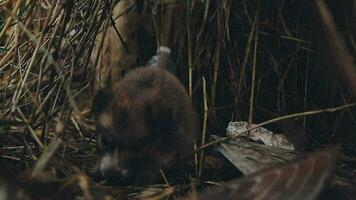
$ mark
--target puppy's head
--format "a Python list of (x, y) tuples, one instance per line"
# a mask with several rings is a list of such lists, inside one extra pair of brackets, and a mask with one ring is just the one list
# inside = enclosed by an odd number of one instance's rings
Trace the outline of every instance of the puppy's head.
[(97, 162), (94, 174), (105, 179), (111, 183), (127, 184), (132, 183), (139, 169), (140, 155), (142, 154), (142, 150), (150, 141), (151, 133), (145, 112), (144, 106), (140, 105), (140, 102), (136, 102), (128, 101), (127, 95), (115, 96), (115, 97), (104, 91), (100, 91), (93, 102), (93, 107), (92, 111), (96, 122), (97, 142)]

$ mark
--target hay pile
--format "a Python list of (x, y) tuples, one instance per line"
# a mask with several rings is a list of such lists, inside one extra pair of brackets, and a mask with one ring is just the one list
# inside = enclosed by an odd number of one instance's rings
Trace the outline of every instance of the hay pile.
[[(72, 185), (82, 197), (95, 191), (120, 198), (129, 193), (143, 193), (144, 188), (113, 188), (93, 183), (82, 174), (91, 170), (95, 161), (95, 128), (89, 116), (92, 96), (100, 85), (97, 81), (98, 74), (109, 65), (116, 66), (117, 62), (129, 63), (128, 67), (119, 65), (126, 70), (136, 64), (143, 64), (155, 51), (157, 42), (161, 36), (160, 24), (160, 10), (149, 1), (127, 0), (128, 6), (124, 13), (112, 15), (117, 1), (102, 0), (48, 1), (8, 0), (0, 2), (0, 164), (14, 173), (25, 171), (31, 176)], [(324, 43), (325, 39), (318, 26), (313, 5), (306, 1), (213, 1), (190, 1), (178, 1), (173, 5), (177, 10), (170, 34), (173, 58), (178, 67), (177, 74), (185, 85), (202, 118), (202, 129), (208, 133), (223, 133), (229, 121), (247, 120), (251, 122), (260, 122), (282, 114), (335, 106), (352, 102), (352, 96), (343, 84), (339, 84), (329, 67), (331, 63)], [(351, 132), (356, 129), (355, 108), (350, 108), (340, 113), (310, 117), (302, 117), (288, 123), (275, 124), (268, 128), (284, 132), (298, 131), (303, 133), (307, 149), (342, 142), (346, 155), (355, 155), (356, 138)], [(126, 42), (136, 56), (132, 58), (123, 56), (115, 57), (116, 50), (111, 50), (108, 59), (105, 40), (98, 40), (108, 27), (112, 27), (112, 19), (128, 16), (134, 10), (149, 13), (154, 20), (141, 22), (132, 34), (129, 30), (123, 41), (117, 35), (113, 38), (122, 50)], [(356, 51), (352, 21), (350, 17), (352, 1), (330, 2), (339, 31), (349, 51), (354, 55)], [(158, 193), (170, 195), (180, 188), (159, 186)], [(136, 39), (137, 44), (131, 44), (130, 36)]]

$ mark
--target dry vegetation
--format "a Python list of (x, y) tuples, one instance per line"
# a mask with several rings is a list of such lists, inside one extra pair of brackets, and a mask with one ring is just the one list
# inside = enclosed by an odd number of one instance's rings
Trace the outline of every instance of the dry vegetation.
[[(352, 92), (355, 81), (341, 66), (351, 66), (355, 72), (356, 45), (354, 40), (356, 35), (354, 2), (350, 0), (327, 1), (335, 20), (336, 28), (342, 43), (328, 34), (316, 12), (316, 5), (306, 0), (291, 1), (275, 0), (269, 1), (227, 0), (179, 1), (173, 5), (177, 9), (171, 33), (173, 58), (177, 65), (177, 74), (185, 85), (200, 115), (204, 132), (223, 135), (228, 122), (242, 120), (259, 123), (281, 115), (340, 106), (354, 102), (356, 94)], [(110, 194), (119, 199), (128, 194), (160, 193), (157, 199), (170, 195), (178, 190), (186, 190), (191, 186), (167, 187), (159, 186), (148, 191), (143, 188), (113, 188), (96, 184), (83, 175), (93, 167), (95, 160), (95, 131), (90, 116), (90, 101), (97, 87), (96, 77), (102, 66), (100, 57), (105, 57), (102, 45), (95, 43), (96, 36), (112, 25), (110, 17), (115, 4), (108, 0), (50, 1), (5, 0), (0, 3), (0, 165), (16, 173), (26, 170), (31, 176), (77, 186), (78, 195), (88, 197), (89, 192), (98, 191), (98, 195)], [(309, 116), (299, 115), (286, 121), (269, 124), (271, 130), (299, 135), (302, 147), (305, 143), (308, 150), (332, 144), (341, 144), (343, 148), (343, 159), (341, 164), (350, 177), (355, 177), (356, 131), (355, 107), (346, 106), (339, 112)], [(153, 54), (156, 48), (156, 38), (162, 37), (160, 26), (156, 24), (151, 31), (141, 31), (138, 46), (138, 63), (142, 63)], [(153, 18), (159, 19), (159, 8), (153, 6)], [(137, 9), (136, 1), (132, 1), (132, 7), (127, 12)], [(346, 51), (347, 56), (339, 60)], [(342, 46), (335, 49), (335, 44)]]

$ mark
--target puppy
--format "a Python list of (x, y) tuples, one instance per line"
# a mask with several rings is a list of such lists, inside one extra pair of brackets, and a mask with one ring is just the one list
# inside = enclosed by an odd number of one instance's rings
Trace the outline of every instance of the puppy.
[(162, 48), (158, 55), (158, 62), (154, 65), (139, 68), (129, 71), (119, 82), (111, 84), (111, 89), (99, 91), (94, 100), (92, 109), (97, 129), (97, 155), (96, 174), (99, 174), (109, 182), (123, 184), (134, 184), (138, 185), (154, 183), (158, 179), (159, 169), (175, 159), (193, 150), (195, 136), (197, 132), (196, 119), (196, 114), (193, 109), (188, 95), (184, 87), (180, 82), (173, 74), (166, 70), (165, 61), (167, 57), (162, 55), (169, 53), (166, 49)]

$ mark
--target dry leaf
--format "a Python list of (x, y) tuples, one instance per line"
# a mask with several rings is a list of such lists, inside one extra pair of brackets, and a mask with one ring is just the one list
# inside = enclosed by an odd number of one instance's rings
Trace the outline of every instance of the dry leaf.
[(203, 199), (201, 200), (230, 199), (258, 200), (266, 199), (273, 200), (277, 199), (286, 200), (296, 199), (311, 200), (317, 198), (324, 185), (326, 180), (332, 172), (336, 163), (338, 154), (338, 150), (335, 146), (318, 151), (299, 161), (291, 162), (281, 166), (267, 169), (255, 174), (236, 179), (220, 186), (209, 188), (197, 195), (184, 197), (180, 200), (193, 200)]
[[(215, 148), (245, 175), (249, 174), (254, 173), (264, 168), (273, 166), (274, 165), (284, 163), (291, 160), (295, 159), (299, 155), (298, 152), (286, 149), (278, 148), (273, 147), (265, 145), (250, 141), (244, 138), (238, 138), (221, 143)], [(213, 139), (219, 139), (219, 136), (212, 136)]]

